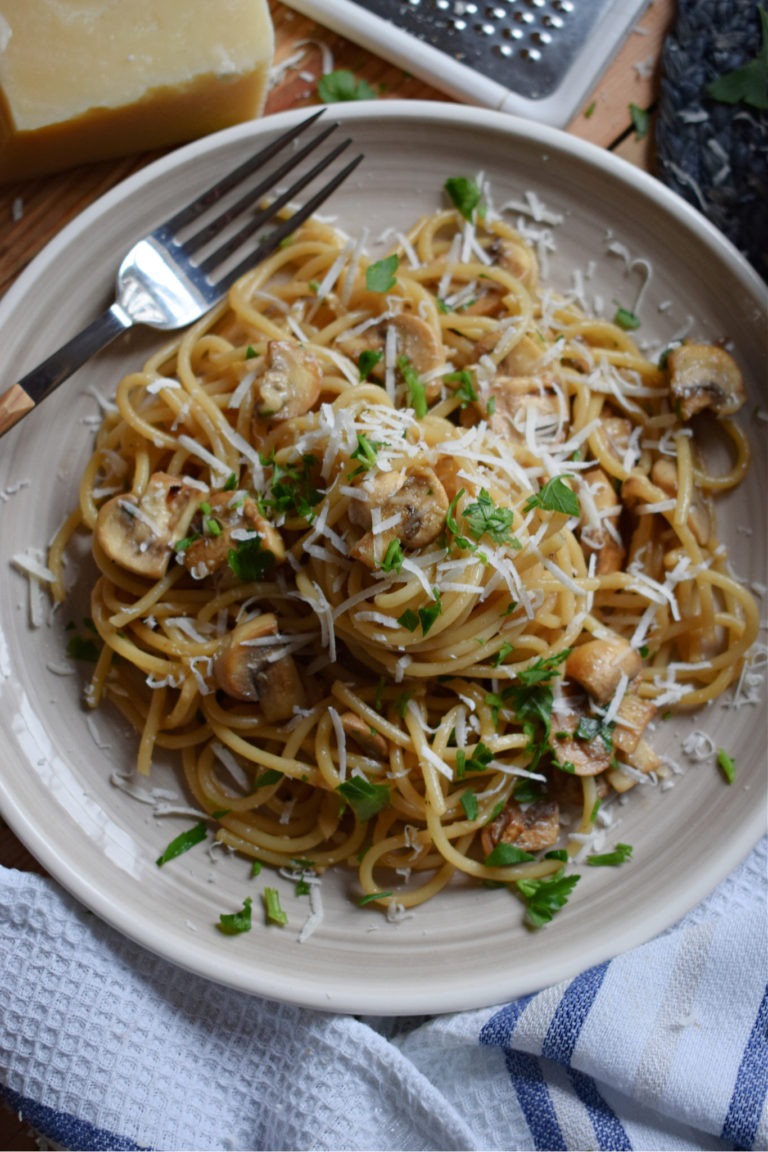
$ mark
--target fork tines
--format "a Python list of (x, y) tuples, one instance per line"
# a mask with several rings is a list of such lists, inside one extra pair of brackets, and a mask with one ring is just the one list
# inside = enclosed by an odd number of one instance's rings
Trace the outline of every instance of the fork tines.
[[(263, 176), (262, 169), (317, 121), (326, 109), (321, 109), (279, 137), (235, 169), (153, 231), (152, 235), (195, 280), (203, 276), (210, 286), (221, 292), (226, 291), (236, 279), (256, 263), (308, 218), (353, 171), (364, 157), (360, 154), (326, 183), (305, 203), (271, 230), (268, 237), (234, 267), (227, 270), (216, 280), (212, 275), (267, 223), (274, 220), (283, 208), (329, 167), (351, 144), (349, 137), (337, 144), (308, 170), (301, 173), (289, 187), (281, 188), (279, 184), (336, 131), (338, 123), (329, 125), (292, 153), (287, 159)], [(260, 177), (255, 184), (192, 235), (180, 236), (191, 225), (202, 221), (210, 209), (224, 201), (256, 174)], [(229, 233), (215, 250), (204, 253), (211, 242)], [(277, 193), (266, 206), (259, 206), (270, 191)], [(230, 230), (243, 218), (245, 222), (234, 234)]]

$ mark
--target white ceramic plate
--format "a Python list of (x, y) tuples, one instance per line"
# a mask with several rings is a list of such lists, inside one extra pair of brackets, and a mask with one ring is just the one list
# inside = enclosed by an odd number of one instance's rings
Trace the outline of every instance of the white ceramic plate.
[[(765, 730), (763, 710), (713, 706), (698, 720), (737, 761), (737, 782), (729, 788), (712, 762), (690, 767), (670, 791), (639, 787), (620, 811), (619, 839), (634, 845), (634, 859), (619, 869), (586, 869), (569, 904), (543, 932), (525, 930), (519, 902), (505, 892), (463, 886), (446, 892), (404, 922), (389, 925), (378, 912), (357, 908), (344, 894), (345, 874), (324, 879), (325, 921), (304, 945), (296, 942), (308, 903), (279, 881), (290, 924), (284, 930), (255, 923), (252, 933), (225, 938), (214, 928), (221, 912), (238, 910), (247, 894), (257, 903), (264, 881), (249, 879), (247, 862), (233, 856), (212, 860), (201, 846), (159, 870), (153, 860), (190, 819), (160, 818), (110, 784), (111, 772), (131, 770), (136, 739), (107, 711), (87, 717), (81, 703), (83, 676), (57, 674), (66, 661), (66, 622), (86, 611), (87, 599), (56, 614), (51, 625), (29, 628), (26, 580), (9, 566), (10, 556), (47, 542), (75, 500), (79, 475), (90, 451), (95, 389), (104, 395), (158, 343), (155, 335), (137, 331), (89, 365), (1, 441), (0, 455), (2, 598), (0, 602), (0, 712), (3, 744), (0, 808), (10, 826), (51, 873), (93, 912), (152, 950), (198, 973), (246, 991), (324, 1009), (376, 1013), (434, 1013), (489, 1005), (537, 989), (637, 944), (670, 925), (729, 872), (759, 838), (765, 822)], [(764, 382), (766, 292), (744, 261), (709, 225), (654, 180), (597, 149), (556, 131), (481, 110), (436, 104), (385, 102), (342, 105), (337, 113), (368, 158), (328, 208), (351, 231), (368, 224), (373, 238), (386, 226), (402, 227), (439, 204), (445, 178), (484, 171), (491, 178), (496, 205), (532, 190), (549, 208), (563, 214), (548, 276), (557, 287), (569, 288), (575, 268), (584, 272), (588, 294), (633, 307), (646, 271), (607, 251), (611, 238), (651, 263), (652, 274), (641, 301), (642, 337), (660, 345), (684, 327), (697, 337), (732, 339), (753, 394), (744, 421), (756, 438), (766, 426), (749, 418)], [(248, 124), (185, 147), (127, 180), (69, 225), (33, 263), (0, 304), (4, 386), (9, 386), (110, 302), (116, 264), (132, 242), (294, 118), (287, 114)], [(721, 512), (722, 533), (739, 573), (750, 581), (764, 581), (766, 453), (760, 450), (746, 483)], [(656, 747), (684, 764), (679, 742), (693, 723), (676, 720), (660, 727)], [(161, 765), (152, 783), (179, 788), (173, 770)]]

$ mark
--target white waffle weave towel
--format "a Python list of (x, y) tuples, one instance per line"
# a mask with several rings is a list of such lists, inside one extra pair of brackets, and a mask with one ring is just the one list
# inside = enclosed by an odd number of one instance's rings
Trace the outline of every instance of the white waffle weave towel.
[(497, 1008), (426, 1019), (365, 1019), (314, 1012), (251, 997), (196, 978), (147, 952), (87, 913), (50, 880), (0, 868), (0, 1094), (51, 1142), (68, 1149), (445, 1149), (765, 1149), (768, 1145), (768, 948), (766, 913), (767, 841), (763, 841), (730, 878), (674, 928), (652, 942), (540, 993)]

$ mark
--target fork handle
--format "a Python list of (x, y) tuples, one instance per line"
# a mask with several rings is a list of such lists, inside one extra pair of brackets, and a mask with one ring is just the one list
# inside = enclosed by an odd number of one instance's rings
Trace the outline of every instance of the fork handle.
[(94, 355), (112, 342), (133, 323), (126, 311), (116, 302), (78, 334), (0, 396), (0, 436), (34, 408)]

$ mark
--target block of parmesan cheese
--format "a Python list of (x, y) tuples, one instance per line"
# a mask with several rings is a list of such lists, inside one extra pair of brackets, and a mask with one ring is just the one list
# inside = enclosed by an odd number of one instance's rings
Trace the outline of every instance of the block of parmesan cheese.
[(85, 162), (166, 146), (191, 139), (261, 114), (273, 51), (273, 31), (267, 0), (0, 0), (0, 179), (7, 181), (54, 171)]

